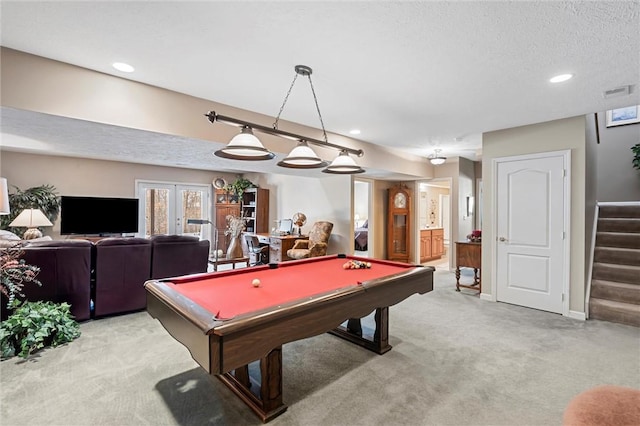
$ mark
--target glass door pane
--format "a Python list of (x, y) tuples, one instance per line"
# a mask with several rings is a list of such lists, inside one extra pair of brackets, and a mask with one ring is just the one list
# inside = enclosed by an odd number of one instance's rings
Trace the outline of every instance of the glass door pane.
[(198, 236), (203, 239), (207, 239), (211, 228), (211, 224), (188, 224), (188, 219), (194, 219), (209, 220), (208, 215), (208, 191), (201, 187), (181, 186), (177, 186), (180, 201), (179, 212), (177, 219), (180, 229), (179, 233)]
[(144, 230), (143, 237), (149, 237), (153, 235), (164, 234), (169, 234), (173, 232), (173, 197), (172, 195), (173, 189), (171, 185), (154, 185), (153, 187), (145, 185), (142, 189), (141, 195), (144, 206), (142, 210), (143, 218), (143, 226), (139, 227)]

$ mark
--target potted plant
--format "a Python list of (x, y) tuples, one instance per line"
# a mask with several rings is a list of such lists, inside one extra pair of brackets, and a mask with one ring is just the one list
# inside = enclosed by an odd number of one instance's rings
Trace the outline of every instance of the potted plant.
[[(60, 197), (57, 195), (55, 186), (50, 185), (43, 185), (23, 190), (14, 186), (16, 192), (9, 195), (9, 201), (11, 213), (7, 215), (0, 216), (0, 229), (7, 229), (9, 224), (25, 209), (36, 208), (42, 211), (52, 223), (56, 221), (58, 217), (60, 209)], [(22, 228), (12, 228), (12, 231), (21, 237), (25, 230)]]
[(635, 145), (631, 148), (631, 149), (634, 155), (632, 162), (633, 168), (640, 170), (640, 143)]
[(225, 186), (225, 190), (232, 195), (234, 200), (237, 201), (242, 197), (242, 195), (247, 188), (256, 187), (253, 183), (247, 179), (242, 177), (238, 177), (233, 183), (230, 183)]
[(42, 285), (36, 278), (40, 270), (37, 266), (29, 265), (19, 258), (23, 253), (21, 247), (12, 247), (4, 250), (0, 255), (0, 291), (7, 299), (6, 309), (13, 312), (0, 325), (0, 351), (2, 359), (17, 355), (25, 359), (31, 354), (47, 346), (55, 346), (72, 341), (80, 335), (79, 326), (70, 313), (70, 305), (66, 303), (56, 303), (48, 301), (20, 301), (19, 297), (25, 297), (22, 291), (25, 284)]

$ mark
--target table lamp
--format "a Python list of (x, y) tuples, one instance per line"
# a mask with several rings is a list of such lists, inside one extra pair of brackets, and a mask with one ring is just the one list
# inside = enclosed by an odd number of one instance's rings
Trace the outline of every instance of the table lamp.
[(23, 239), (27, 240), (42, 237), (42, 232), (36, 227), (45, 226), (54, 226), (45, 215), (38, 209), (25, 209), (8, 225), (11, 227), (25, 227), (29, 228), (23, 233)]

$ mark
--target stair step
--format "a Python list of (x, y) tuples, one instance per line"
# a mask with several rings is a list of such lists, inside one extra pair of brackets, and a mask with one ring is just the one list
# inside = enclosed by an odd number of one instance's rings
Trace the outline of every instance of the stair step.
[(625, 265), (606, 263), (593, 263), (592, 279), (620, 282), (640, 285), (640, 266)]
[(594, 262), (640, 266), (640, 249), (630, 249), (610, 247), (595, 247), (594, 254)]
[(599, 218), (640, 218), (640, 205), (599, 205)]
[(596, 232), (596, 241), (595, 245), (598, 247), (612, 247), (623, 248), (640, 249), (640, 234), (630, 233), (601, 232), (600, 232)]
[(640, 305), (631, 304), (594, 298), (591, 298), (589, 306), (590, 318), (625, 324), (640, 327)]
[(640, 305), (640, 285), (634, 284), (602, 280), (592, 280), (591, 287), (591, 297), (593, 298), (609, 300), (623, 302), (633, 304)]
[(599, 218), (598, 222), (597, 227), (598, 232), (619, 232), (636, 233), (640, 233), (640, 218)]

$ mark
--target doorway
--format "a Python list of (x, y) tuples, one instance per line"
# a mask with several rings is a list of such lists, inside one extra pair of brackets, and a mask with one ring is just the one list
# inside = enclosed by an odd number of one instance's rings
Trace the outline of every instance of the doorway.
[(353, 226), (354, 255), (365, 257), (373, 257), (373, 233), (372, 235), (373, 227), (368, 225), (373, 222), (371, 203), (372, 195), (371, 197), (372, 186), (370, 181), (355, 179), (353, 187), (353, 213), (354, 211)]
[(193, 235), (203, 239), (210, 239), (212, 225), (188, 224), (186, 219), (203, 219), (209, 221), (211, 190), (211, 185), (190, 185), (144, 181), (136, 181), (136, 197), (139, 201), (139, 236), (144, 237), (161, 234), (170, 235)]
[(496, 194), (496, 300), (545, 311), (568, 314), (569, 270), (569, 241), (568, 231), (570, 198), (569, 151), (563, 151), (494, 159)]
[[(416, 241), (420, 242), (418, 249), (418, 258), (422, 264), (444, 269), (449, 269), (451, 220), (451, 178), (442, 178), (419, 183), (418, 188), (417, 234)], [(429, 244), (429, 237), (432, 244), (439, 243), (438, 237), (429, 236), (427, 232), (442, 229), (442, 240), (444, 245), (441, 257), (433, 258), (423, 261), (427, 257), (423, 251), (430, 249), (423, 244)], [(434, 250), (432, 245), (431, 253), (437, 253), (439, 250)]]

